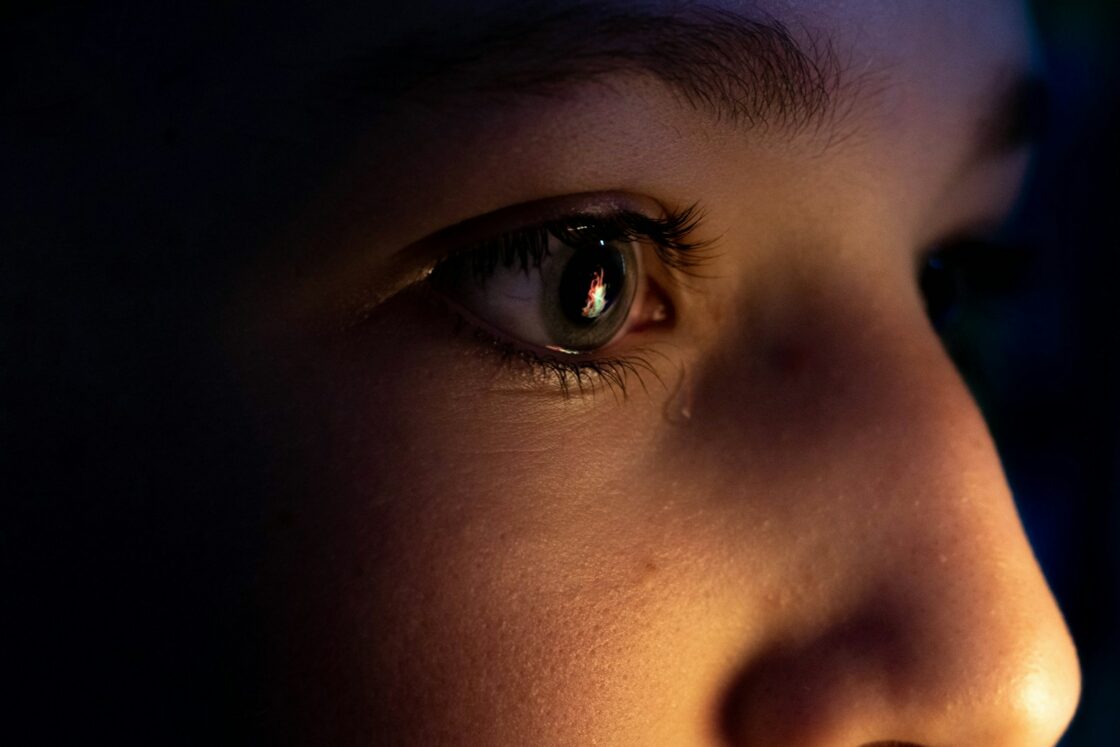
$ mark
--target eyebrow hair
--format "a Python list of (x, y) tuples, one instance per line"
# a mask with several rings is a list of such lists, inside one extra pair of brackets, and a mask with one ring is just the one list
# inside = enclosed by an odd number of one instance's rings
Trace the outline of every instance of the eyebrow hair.
[(829, 124), (836, 111), (837, 97), (845, 81), (844, 69), (829, 37), (803, 28), (801, 44), (787, 26), (772, 18), (751, 18), (726, 10), (692, 5), (666, 10), (638, 6), (616, 7), (581, 2), (560, 6), (539, 3), (515, 4), (483, 17), (482, 32), (443, 28), (421, 32), (372, 53), (353, 58), (326, 83), (331, 95), (375, 99), (381, 107), (403, 99), (418, 104), (456, 96), (557, 95), (577, 84), (601, 81), (612, 74), (633, 73), (650, 76), (675, 90), (689, 106), (713, 115), (716, 120), (750, 128), (775, 126), (797, 130)]
[[(844, 138), (837, 125), (854, 108), (860, 93), (873, 96), (885, 85), (880, 70), (853, 71), (825, 32), (801, 25), (797, 36), (779, 19), (767, 16), (751, 17), (729, 10), (688, 3), (665, 9), (639, 5), (619, 7), (579, 0), (560, 4), (546, 1), (512, 3), (474, 15), (472, 23), (448, 23), (414, 32), (395, 43), (352, 56), (316, 83), (317, 93), (344, 105), (387, 112), (396, 102), (430, 105), (459, 97), (469, 100), (559, 96), (577, 86), (596, 82), (610, 85), (609, 76), (628, 73), (648, 76), (665, 84), (693, 108), (742, 129), (827, 132), (826, 149)], [(1030, 70), (1018, 72), (992, 92), (993, 104), (974, 134), (975, 146), (965, 162), (977, 162), (1036, 145), (1045, 129), (1047, 92), (1045, 81)]]

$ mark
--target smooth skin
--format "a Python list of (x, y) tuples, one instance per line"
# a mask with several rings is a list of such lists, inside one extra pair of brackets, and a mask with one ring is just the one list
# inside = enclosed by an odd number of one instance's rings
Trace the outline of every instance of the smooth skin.
[[(1023, 151), (976, 154), (996, 90), (1031, 65), (1027, 18), (1014, 1), (791, 1), (723, 7), (778, 18), (798, 35), (826, 33), (845, 63), (847, 105), (830, 130), (746, 133), (699, 112), (655, 79), (630, 73), (549, 96), (493, 101), (452, 96), (426, 105), (394, 104), (350, 153), (348, 168), (278, 228), (270, 248), (231, 292), (227, 342), (278, 456), (264, 580), (274, 687), (264, 719), (290, 742), (404, 745), (740, 745), (831, 747), (897, 743), (934, 746), (1032, 747), (1055, 744), (1079, 700), (1079, 670), (1073, 643), (1023, 532), (987, 427), (925, 314), (915, 275), (924, 252), (948, 237), (996, 223), (1010, 207), (1027, 161)], [(573, 195), (619, 195), (644, 209), (703, 207), (699, 236), (717, 247), (697, 278), (674, 285), (648, 255), (673, 314), (613, 345), (611, 355), (646, 350), (651, 369), (623, 395), (599, 384), (565, 398), (555, 386), (495, 357), (423, 292), (423, 262), (408, 253), (444, 228), (503, 208)], [(454, 17), (456, 3), (422, 2), (395, 9), (391, 22), (367, 29), (371, 46)]]

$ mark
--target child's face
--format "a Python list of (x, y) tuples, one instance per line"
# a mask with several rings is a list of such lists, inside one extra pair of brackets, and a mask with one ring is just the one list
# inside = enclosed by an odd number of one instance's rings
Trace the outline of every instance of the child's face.
[[(282, 259), (258, 270), (242, 344), (285, 453), (283, 514), (271, 536), (276, 612), (285, 621), (275, 720), (322, 743), (530, 745), (1052, 745), (1077, 702), (1080, 675), (1071, 640), (1023, 534), (987, 428), (927, 319), (916, 277), (924, 255), (940, 241), (996, 223), (1009, 207), (1025, 165), (1024, 150), (1003, 137), (1012, 129), (1016, 84), (1030, 65), (1025, 18), (1016, 2), (820, 1), (694, 4), (671, 21), (671, 3), (600, 3), (540, 20), (521, 4), (497, 17), (450, 2), (401, 3), (387, 31), (340, 17), (334, 65), (353, 62), (351, 50), (408, 38), (405, 47), (333, 82), (382, 99), (345, 172), (281, 235)], [(668, 269), (636, 215), (660, 219), (696, 205), (702, 217), (681, 240), (707, 243), (690, 275)], [(485, 283), (472, 274), (482, 262), (436, 263), (463, 249), (485, 259), (502, 233), (520, 248), (545, 235), (550, 253), (507, 269), (499, 252)], [(570, 216), (569, 233), (606, 238), (605, 255), (529, 228)], [(514, 18), (519, 32), (487, 37), (490, 26)], [(582, 282), (608, 276), (606, 295)]]

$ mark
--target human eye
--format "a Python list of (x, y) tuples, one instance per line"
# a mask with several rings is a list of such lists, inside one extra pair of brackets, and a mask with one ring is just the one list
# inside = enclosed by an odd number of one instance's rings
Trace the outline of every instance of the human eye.
[(654, 370), (649, 361), (652, 348), (630, 342), (640, 338), (648, 340), (671, 327), (677, 314), (671, 297), (681, 275), (691, 273), (703, 259), (706, 243), (694, 240), (701, 216), (695, 206), (676, 211), (646, 212), (619, 205), (587, 205), (470, 241), (433, 266), (426, 284), (483, 345), (507, 362), (525, 365), (537, 378), (567, 394), (574, 388), (583, 393), (602, 383), (625, 393), (628, 380)]
[(990, 233), (962, 236), (943, 242), (926, 253), (919, 268), (919, 285), (931, 324), (943, 338), (952, 338), (963, 316), (983, 300), (996, 300), (1018, 290), (1025, 282), (1025, 276), (1037, 256), (1037, 250), (998, 231)]

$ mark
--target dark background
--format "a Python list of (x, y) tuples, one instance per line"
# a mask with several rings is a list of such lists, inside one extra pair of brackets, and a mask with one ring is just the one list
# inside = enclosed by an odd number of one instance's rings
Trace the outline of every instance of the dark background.
[[(0, 94), (0, 490), (0, 673), (7, 692), (0, 741), (44, 744), (76, 739), (175, 744), (240, 742), (252, 720), (254, 686), (264, 674), (251, 596), (260, 512), (249, 426), (218, 366), (207, 302), (225, 290), (214, 281), (239, 261), (237, 247), (254, 245), (253, 229), (297, 199), (274, 185), (314, 181), (310, 162), (331, 166), (329, 147), (299, 162), (278, 142), (248, 142), (227, 132), (206, 131), (202, 121), (237, 117), (238, 104), (222, 98), (253, 53), (239, 39), (262, 33), (252, 12), (153, 3), (39, 4), (0, 10), (0, 54), (6, 74)], [(961, 268), (961, 301), (945, 338), (991, 424), (1032, 542), (1072, 629), (1084, 670), (1083, 702), (1063, 746), (1114, 747), (1120, 744), (1120, 303), (1120, 201), (1120, 3), (1115, 0), (1035, 0), (1050, 89), (1048, 126), (1019, 211), (996, 247), (979, 250)]]

